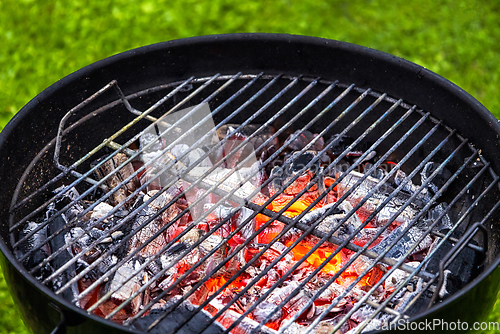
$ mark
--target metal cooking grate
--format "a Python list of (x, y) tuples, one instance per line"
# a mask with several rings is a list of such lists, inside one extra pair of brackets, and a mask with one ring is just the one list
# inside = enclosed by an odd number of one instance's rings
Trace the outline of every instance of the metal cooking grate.
[[(280, 327), (279, 332), (285, 331), (357, 259), (370, 263), (307, 327), (307, 334), (376, 266), (387, 268), (381, 279), (372, 285), (331, 329), (335, 331), (341, 328), (358, 309), (369, 306), (373, 312), (355, 328), (359, 333), (374, 319), (385, 313), (393, 321), (409, 317), (413, 306), (431, 293), (430, 305), (436, 301), (446, 277), (445, 271), (466, 247), (480, 256), (488, 256), (486, 224), (500, 204), (492, 200), (499, 178), (474, 146), (429, 113), (383, 94), (350, 85), (312, 78), (257, 74), (245, 75), (240, 73), (230, 76), (218, 74), (207, 78), (190, 78), (184, 81), (167, 84), (125, 96), (114, 81), (68, 112), (61, 121), (57, 137), (38, 154), (21, 178), (12, 201), (10, 228), (13, 249), (22, 263), (51, 243), (61, 242), (61, 246), (28, 270), (35, 276), (48, 264), (64, 259), (62, 264), (41, 280), (43, 285), (59, 280), (56, 294), (77, 304), (102, 284), (111, 279), (119, 269), (187, 213), (189, 208), (183, 210), (139, 247), (119, 260), (85, 289), (75, 289), (75, 285), (95, 268), (110, 260), (111, 255), (178, 201), (187, 191), (196, 186), (222, 198), (195, 220), (199, 223), (228, 199), (236, 204), (229, 215), (189, 247), (178, 252), (168, 265), (158, 265), (161, 255), (169, 250), (197, 224), (192, 224), (128, 274), (126, 279), (96, 300), (87, 310), (90, 314), (146, 269), (155, 268), (154, 275), (133, 294), (105, 317), (112, 319), (161, 278), (180, 260), (221, 228), (244, 206), (253, 212), (223, 240), (227, 241), (253, 220), (258, 213), (271, 218), (234, 250), (169, 308), (147, 326), (147, 331), (153, 331), (191, 295), (235, 257), (275, 220), (284, 223), (284, 229), (270, 243), (259, 245), (259, 251), (204, 302), (169, 329), (171, 333), (189, 330), (185, 325), (193, 321), (194, 317), (287, 233), (300, 230), (300, 236), (219, 311), (194, 330), (201, 333), (250, 289), (298, 244), (311, 234), (319, 239), (313, 248), (252, 304), (229, 326), (221, 331), (225, 333), (233, 330), (316, 250), (327, 242), (340, 246), (286, 297), (270, 311), (268, 316), (248, 332), (273, 331), (263, 326), (305, 287), (344, 248), (354, 253), (340, 270), (319, 288), (294, 316)], [(96, 226), (125, 208), (126, 201), (120, 202), (109, 212), (85, 228), (86, 233), (64, 243), (64, 235), (99, 204), (109, 199), (147, 167), (148, 163), (125, 178), (112, 190), (106, 182), (144, 152), (129, 149), (144, 133), (159, 131), (164, 116), (192, 105), (186, 117), (193, 114), (208, 102), (216, 127), (194, 145), (213, 134), (225, 124), (241, 123), (236, 132), (248, 124), (260, 124), (258, 128), (231, 151), (230, 155), (246, 144), (267, 126), (282, 122), (275, 132), (259, 146), (263, 148), (277, 138), (291, 138), (263, 161), (259, 170), (265, 170), (287, 147), (289, 143), (308, 130), (319, 134), (299, 152), (307, 152), (323, 136), (340, 134), (302, 168), (301, 173), (310, 169), (346, 134), (356, 138), (324, 168), (317, 173), (316, 179), (331, 174), (347, 155), (365, 143), (366, 147), (352, 164), (300, 214), (292, 218), (281, 215), (312, 187), (312, 182), (277, 213), (265, 208), (300, 176), (299, 172), (262, 205), (251, 201), (259, 189), (243, 198), (241, 188), (228, 189), (224, 184), (235, 170), (214, 182), (207, 177), (223, 162), (216, 164), (200, 177), (194, 177), (191, 171), (213, 152), (207, 151), (193, 164), (174, 169), (189, 152), (171, 158), (155, 176), (168, 175), (165, 186), (141, 205), (134, 207), (113, 226), (73, 257), (67, 258), (67, 251)], [(333, 234), (401, 169), (408, 174), (352, 235), (358, 233), (392, 201), (418, 178), (423, 168), (431, 161), (437, 162), (436, 169), (408, 198), (376, 234), (362, 247), (354, 244), (352, 238), (343, 239)], [(83, 255), (136, 219), (137, 215), (180, 179), (192, 185), (172, 198), (168, 203), (101, 254), (85, 268), (74, 271)], [(384, 249), (367, 249), (392, 224), (445, 169), (451, 171), (432, 197), (406, 225), (403, 233)], [(339, 223), (336, 229), (326, 232), (318, 228), (321, 221), (331, 214), (379, 167), (389, 159), (394, 159), (394, 166)], [(71, 147), (81, 139), (71, 137), (77, 128), (82, 128), (113, 110), (131, 116), (124, 126), (104, 134), (92, 133), (96, 146), (84, 154), (74, 155)], [(306, 215), (333, 189), (375, 153), (377, 157), (357, 182), (332, 206), (320, 211), (321, 217), (311, 224)], [(446, 196), (447, 207), (434, 219), (428, 230), (413, 241), (406, 254), (396, 259), (390, 256), (392, 247), (409, 234), (410, 229), (440, 201)], [(163, 297), (224, 246), (221, 242), (127, 321), (123, 325), (135, 325)], [(432, 234), (439, 241), (416, 269), (404, 261), (425, 237)], [(409, 274), (382, 303), (370, 298), (390, 275), (399, 269)], [(422, 287), (405, 307), (397, 310), (392, 304), (396, 296), (414, 279), (418, 279)], [(68, 196), (75, 186), (81, 191), (71, 201), (52, 213), (44, 222), (27, 231), (26, 226), (38, 216), (45, 215), (50, 206)], [(38, 167), (53, 154), (54, 159), (53, 178), (30, 192), (28, 188), (41, 172)], [(176, 139), (164, 148), (165, 152), (194, 132), (198, 125), (187, 131), (177, 131), (182, 119), (166, 128), (160, 137), (172, 136)], [(102, 195), (68, 222), (63, 222), (63, 213), (100, 191)], [(128, 155), (112, 172), (96, 181), (95, 172), (120, 152)], [(441, 262), (437, 272), (426, 271), (426, 265), (447, 242), (454, 245)], [(24, 245), (46, 227), (53, 226), (46, 239), (25, 251)], [(445, 233), (433, 229), (448, 214), (454, 226)], [(126, 197), (130, 201), (155, 181), (153, 177)], [(120, 99), (98, 106), (99, 98), (108, 101), (113, 88)], [(87, 115), (68, 125), (72, 117), (84, 110)], [(89, 164), (111, 147), (112, 151), (94, 165)], [(268, 185), (276, 176), (271, 175), (261, 187)], [(283, 169), (293, 162), (284, 161)], [(52, 193), (62, 183), (64, 188)], [(241, 184), (251, 180), (250, 174)], [(483, 238), (477, 233), (481, 229)]]

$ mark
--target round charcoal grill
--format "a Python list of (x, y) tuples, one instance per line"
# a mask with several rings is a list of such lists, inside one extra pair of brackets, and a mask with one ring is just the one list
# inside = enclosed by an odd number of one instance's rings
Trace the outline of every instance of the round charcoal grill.
[[(243, 34), (194, 38), (149, 46), (120, 54), (84, 68), (54, 84), (25, 106), (2, 132), (0, 140), (2, 243), (4, 273), (26, 324), (37, 332), (58, 332), (243, 333), (369, 331), (390, 322), (438, 319), (471, 323), (485, 319), (499, 293), (498, 246), (500, 145), (498, 121), (473, 98), (447, 81), (418, 66), (380, 52), (336, 41), (288, 35)], [(294, 189), (290, 200), (278, 208), (276, 203), (307, 174), (312, 178)], [(321, 250), (325, 256), (312, 267), (310, 258)], [(308, 244), (302, 257), (293, 251)], [(333, 297), (326, 303), (318, 303), (328, 292)], [(304, 205), (304, 197), (315, 196)], [(360, 243), (360, 234), (369, 238)]]

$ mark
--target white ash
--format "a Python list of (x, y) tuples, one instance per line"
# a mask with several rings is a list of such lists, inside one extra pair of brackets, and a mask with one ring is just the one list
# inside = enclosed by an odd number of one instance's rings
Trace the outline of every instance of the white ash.
[[(211, 214), (213, 214), (217, 219), (222, 220), (226, 218), (232, 213), (233, 209), (232, 207), (228, 206), (221, 205), (217, 205), (215, 209), (212, 210)], [(205, 203), (203, 207), (205, 211), (207, 211), (214, 207), (216, 205), (213, 203)]]
[[(385, 289), (390, 290), (396, 289), (409, 275), (407, 272), (399, 269), (397, 269), (391, 273), (387, 278), (384, 283), (385, 287)], [(421, 263), (417, 261), (416, 261), (405, 263), (408, 265), (414, 268), (418, 268), (416, 267)]]
[[(254, 193), (257, 188), (249, 182), (242, 183), (244, 179), (239, 172), (232, 169), (222, 168), (217, 168), (211, 172), (208, 176), (203, 177), (206, 172), (211, 168), (207, 167), (194, 167), (189, 173), (190, 176), (208, 183), (211, 186), (213, 186), (223, 179), (225, 180), (216, 187), (226, 192), (234, 192), (234, 195), (242, 200), (250, 197)], [(238, 201), (233, 198), (234, 202), (242, 202), (237, 204), (244, 204), (243, 201)]]
[[(188, 153), (184, 157), (180, 159), (186, 166), (191, 166), (195, 164), (197, 160), (199, 160), (205, 153), (204, 149), (198, 148), (193, 148), (184, 143), (176, 145), (170, 150), (171, 154), (177, 158), (181, 157), (183, 154)], [(200, 163), (196, 164), (196, 166), (205, 167), (210, 167), (213, 165), (207, 155)]]
[(256, 187), (259, 187), (264, 176), (264, 171), (263, 169), (259, 169), (260, 167), (260, 162), (258, 161), (254, 161), (250, 167), (242, 167), (238, 169), (239, 175), (241, 176), (242, 180), (247, 180), (245, 179), (249, 178), (249, 182)]
[(109, 213), (113, 208), (114, 207), (109, 204), (104, 202), (101, 202), (92, 210), (91, 219), (97, 220), (108, 215)]
[(241, 235), (245, 238), (249, 238), (256, 230), (255, 219), (250, 219), (248, 222), (247, 220), (254, 212), (254, 211), (245, 207), (242, 207), (239, 212), (239, 216), (237, 220), (237, 226), (242, 226), (240, 225), (245, 224), (243, 228), (241, 230)]
[[(83, 206), (76, 200), (80, 196), (78, 192), (75, 187), (71, 187), (67, 192), (62, 195), (62, 197), (55, 201), (60, 202), (65, 198), (69, 199), (73, 204), (61, 215), (67, 224), (72, 220), (76, 218), (80, 213), (84, 211)], [(54, 213), (56, 212), (55, 207), (55, 203), (53, 202), (49, 204), (48, 209), (46, 215), (47, 219)], [(62, 186), (54, 190), (54, 193), (59, 194), (66, 186)]]
[(414, 291), (409, 291), (407, 287), (403, 288), (397, 296), (393, 299), (399, 300), (398, 304), (395, 309), (396, 311), (400, 312), (404, 312), (404, 311), (410, 302), (422, 291), (423, 285), (423, 281), (422, 279), (418, 279)]
[[(403, 186), (402, 190), (409, 192), (411, 194), (415, 194), (421, 186), (420, 185), (416, 185), (410, 180)], [(417, 200), (421, 200), (422, 201), (427, 202), (431, 200), (431, 197), (427, 188), (425, 186), (418, 194), (416, 198)], [(406, 177), (407, 177), (406, 173), (399, 169), (396, 173), (394, 177), (394, 182), (397, 186), (401, 185)]]
[(128, 298), (138, 290), (140, 289), (141, 285), (142, 271), (133, 276), (134, 270), (135, 272), (135, 267), (131, 260), (125, 264), (119, 267), (114, 276), (110, 287), (111, 291), (114, 291), (111, 297), (122, 301)]
[[(144, 152), (152, 152), (157, 151), (162, 149), (164, 145), (161, 138), (156, 134), (150, 132), (146, 132), (141, 135), (139, 139), (140, 149)], [(151, 144), (151, 146), (147, 147), (146, 146), (148, 145)]]
[(439, 296), (441, 299), (449, 293), (447, 290), (448, 277), (451, 273), (451, 271), (447, 269), (445, 270), (444, 271), (444, 280), (442, 285), (439, 291)]

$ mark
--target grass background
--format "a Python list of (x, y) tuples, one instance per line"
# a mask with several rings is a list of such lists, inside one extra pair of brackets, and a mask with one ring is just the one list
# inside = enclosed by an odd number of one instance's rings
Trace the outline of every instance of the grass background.
[[(341, 40), (373, 48), (399, 56), (428, 68), (457, 84), (485, 105), (496, 117), (500, 119), (500, 68), (497, 63), (500, 58), (500, 1), (399, 0), (385, 1), (368, 0), (299, 2), (292, 0), (235, 2), (224, 0), (200, 1), (151, 1), (147, 0), (87, 1), (82, 0), (66, 1), (0, 0), (0, 130), (20, 108), (41, 91), (59, 79), (93, 62), (123, 51), (153, 43), (186, 37), (212, 34), (244, 32), (269, 32), (308, 35)], [(28, 333), (14, 308), (2, 276), (0, 274), (0, 333)], [(490, 317), (490, 321), (500, 321), (500, 307), (498, 302)]]

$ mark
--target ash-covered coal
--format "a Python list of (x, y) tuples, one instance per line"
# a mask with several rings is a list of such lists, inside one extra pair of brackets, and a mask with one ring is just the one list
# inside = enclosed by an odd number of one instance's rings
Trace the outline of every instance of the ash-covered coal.
[[(172, 141), (147, 132), (140, 138), (139, 145), (128, 150), (141, 150), (140, 159), (128, 163), (125, 153), (101, 157), (94, 165), (106, 160), (96, 171), (96, 176), (108, 189), (100, 199), (81, 198), (75, 187), (63, 193), (64, 187), (54, 190), (59, 199), (49, 206), (45, 213), (25, 223), (18, 237), (25, 240), (16, 251), (26, 268), (64, 298), (97, 315), (144, 330), (153, 326), (150, 333), (219, 333), (232, 326), (231, 332), (245, 334), (256, 330), (263, 333), (274, 333), (282, 329), (291, 334), (301, 333), (315, 322), (317, 333), (353, 331), (374, 313), (373, 306), (358, 303), (365, 295), (370, 303), (382, 303), (395, 294), (387, 306), (406, 313), (409, 304), (423, 292), (423, 280), (406, 272), (398, 269), (381, 281), (390, 266), (365, 255), (353, 258), (353, 251), (328, 242), (320, 244), (318, 235), (330, 234), (336, 238), (416, 268), (424, 261), (438, 239), (428, 231), (446, 232), (454, 225), (446, 213), (446, 203), (435, 203), (425, 215), (417, 219), (421, 211), (450, 175), (445, 171), (433, 179), (428, 179), (438, 166), (429, 162), (421, 172), (422, 183), (429, 180), (427, 187), (412, 182), (393, 162), (383, 162), (391, 168), (374, 167), (378, 157), (375, 151), (361, 158), (368, 147), (359, 146), (344, 156), (338, 157), (353, 141), (347, 137), (337, 135), (326, 139), (307, 131), (292, 133), (283, 144), (274, 135), (276, 130), (271, 126), (244, 125), (228, 124), (217, 130), (218, 140), (211, 138), (202, 145), (194, 146), (183, 143), (171, 146)], [(288, 219), (313, 228), (310, 234), (267, 216), (250, 208), (249, 203), (261, 206)], [(453, 292), (453, 281), (470, 279), (469, 272), (456, 278), (454, 273), (468, 270), (455, 266), (447, 276), (447, 284), (441, 298)], [(447, 252), (447, 243), (423, 269), (435, 273), (437, 258)], [(388, 315), (383, 312), (376, 315), (364, 330), (370, 329), (388, 320)], [(50, 261), (43, 261), (56, 252), (60, 253)], [(222, 200), (222, 194), (231, 192), (235, 194)], [(351, 166), (363, 166), (353, 171)]]

